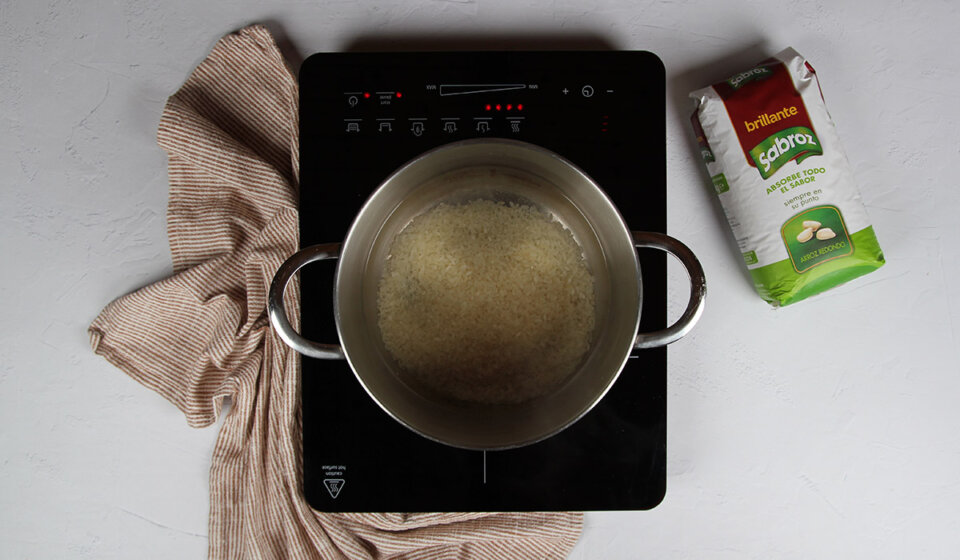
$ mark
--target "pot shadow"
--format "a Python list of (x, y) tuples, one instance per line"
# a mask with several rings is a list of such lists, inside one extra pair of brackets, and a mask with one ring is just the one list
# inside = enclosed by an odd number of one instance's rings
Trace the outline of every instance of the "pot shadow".
[[(716, 56), (712, 60), (669, 73), (667, 81), (667, 106), (673, 108), (672, 114), (666, 116), (673, 119), (678, 129), (686, 131), (682, 144), (686, 149), (688, 158), (694, 162), (699, 172), (701, 187), (700, 192), (703, 205), (712, 208), (713, 219), (726, 233), (727, 247), (733, 258), (738, 261), (743, 261), (743, 255), (734, 236), (719, 200), (714, 190), (711, 178), (701, 159), (700, 152), (691, 123), (691, 118), (695, 110), (695, 103), (689, 97), (690, 92), (724, 80), (733, 75), (751, 68), (760, 61), (775, 53), (769, 49), (766, 38), (758, 38), (752, 42)], [(742, 265), (738, 267), (742, 276), (752, 290), (753, 280), (746, 266)]]

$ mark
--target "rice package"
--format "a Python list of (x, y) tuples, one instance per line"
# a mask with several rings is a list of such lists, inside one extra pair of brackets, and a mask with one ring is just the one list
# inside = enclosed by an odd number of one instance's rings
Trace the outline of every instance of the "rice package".
[(865, 210), (833, 121), (827, 111), (814, 68), (799, 54), (790, 47), (753, 68), (690, 94), (698, 103), (692, 121), (703, 160), (758, 293), (774, 306), (794, 303), (875, 270), (884, 264), (884, 258)]

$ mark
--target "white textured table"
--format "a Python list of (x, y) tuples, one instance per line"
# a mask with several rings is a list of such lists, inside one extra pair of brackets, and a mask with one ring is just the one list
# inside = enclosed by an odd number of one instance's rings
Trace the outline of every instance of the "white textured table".
[[(206, 555), (208, 466), (217, 427), (192, 431), (174, 408), (91, 352), (84, 329), (107, 301), (171, 272), (165, 234), (166, 159), (153, 138), (163, 103), (222, 34), (253, 21), (266, 21), (283, 30), (300, 53), (342, 50), (359, 41), (440, 39), (477, 45), (496, 37), (506, 46), (610, 43), (617, 48), (651, 50), (664, 59), (668, 78), (669, 232), (689, 244), (703, 261), (709, 284), (708, 308), (696, 332), (669, 349), (668, 495), (650, 512), (590, 513), (574, 558), (951, 558), (960, 548), (960, 297), (949, 279), (960, 278), (960, 191), (957, 187), (960, 67), (956, 54), (959, 4), (951, 2), (765, 2), (713, 2), (549, 1), (261, 2), (238, 0), (215, 5), (188, 1), (11, 1), (0, 2), (0, 235), (2, 323), (0, 327), (0, 555), (4, 558), (201, 558)], [(888, 261), (883, 269), (830, 294), (775, 311), (754, 295), (716, 202), (710, 194), (688, 128), (688, 91), (730, 74), (790, 44), (815, 65)], [(685, 281), (679, 266), (671, 266), (671, 312), (681, 311)]]

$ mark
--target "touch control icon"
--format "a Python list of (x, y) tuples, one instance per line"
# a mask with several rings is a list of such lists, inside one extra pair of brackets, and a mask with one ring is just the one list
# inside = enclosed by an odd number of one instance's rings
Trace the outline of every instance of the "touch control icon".
[(587, 97), (588, 98), (593, 96), (594, 92), (594, 88), (590, 85), (584, 85), (581, 90), (583, 97)]
[(424, 131), (424, 123), (421, 121), (414, 121), (411, 126), (411, 131), (413, 135), (418, 137), (422, 135)]
[(486, 121), (478, 121), (476, 127), (477, 132), (481, 133), (485, 133), (489, 131), (489, 123)]
[(448, 121), (444, 123), (444, 131), (451, 134), (456, 132), (457, 128), (455, 122), (451, 121)]
[(347, 99), (348, 103), (351, 108), (356, 107), (359, 102), (358, 98), (356, 96), (352, 95)]

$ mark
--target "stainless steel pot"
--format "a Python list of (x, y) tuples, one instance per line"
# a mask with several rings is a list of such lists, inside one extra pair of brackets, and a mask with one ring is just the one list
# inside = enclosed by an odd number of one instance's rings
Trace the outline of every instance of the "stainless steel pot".
[[(679, 241), (659, 233), (631, 232), (606, 194), (585, 173), (559, 155), (530, 144), (504, 139), (458, 141), (427, 152), (398, 169), (378, 187), (360, 210), (342, 244), (332, 243), (305, 248), (288, 259), (276, 273), (269, 294), (269, 318), (282, 340), (305, 356), (324, 359), (346, 359), (365, 390), (390, 416), (421, 435), (452, 446), (474, 449), (501, 449), (527, 445), (554, 435), (588, 413), (611, 387), (634, 349), (654, 348), (674, 342), (690, 331), (702, 312), (705, 293), (705, 275), (695, 255)], [(577, 371), (557, 389), (547, 395), (515, 405), (487, 405), (430, 399), (401, 381), (395, 363), (381, 341), (377, 313), (377, 289), (392, 240), (412, 219), (442, 202), (459, 203), (481, 198), (521, 202), (541, 207), (568, 228), (579, 243), (595, 280), (596, 324), (592, 345)], [(290, 278), (305, 264), (326, 259), (338, 259), (332, 298), (340, 344), (323, 344), (305, 339), (290, 326), (283, 307), (283, 293)], [(658, 332), (637, 334), (642, 308), (642, 279), (635, 248), (646, 247), (667, 251), (679, 259), (691, 277), (690, 299), (684, 314), (671, 326)]]

